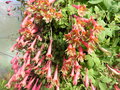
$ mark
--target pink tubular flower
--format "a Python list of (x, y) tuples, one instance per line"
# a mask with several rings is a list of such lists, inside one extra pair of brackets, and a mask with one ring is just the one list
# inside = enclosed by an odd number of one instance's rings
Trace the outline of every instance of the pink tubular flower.
[(74, 64), (75, 71), (76, 73), (74, 75), (73, 81), (73, 85), (77, 85), (77, 82), (79, 78), (80, 74), (80, 69), (81, 67), (77, 61), (75, 61)]
[(4, 3), (8, 4), (12, 2), (13, 1), (7, 1)]
[(30, 41), (28, 41), (24, 42), (26, 41), (24, 41), (25, 37), (24, 35), (20, 37), (16, 40), (18, 43), (21, 43), (23, 47)]
[(28, 86), (27, 84), (25, 88), (28, 88), (26, 89), (30, 90), (31, 86), (32, 88), (32, 83), (34, 82), (35, 78), (31, 79), (30, 79), (28, 83)]
[(28, 3), (29, 4), (33, 3), (35, 0), (29, 0)]
[(51, 60), (48, 65), (48, 69), (46, 78), (47, 78), (48, 81), (51, 81), (52, 79), (51, 72), (52, 74), (51, 67)]
[(29, 17), (32, 15), (30, 14), (26, 16), (22, 22), (21, 25), (22, 28), (25, 28), (27, 23), (28, 23)]
[(78, 9), (78, 15), (80, 16), (84, 16), (85, 15), (86, 7), (85, 5), (71, 5), (74, 7), (77, 9)]
[(37, 64), (39, 60), (39, 58), (44, 47), (44, 45), (42, 45), (40, 49), (37, 53), (35, 57), (33, 59)]
[(53, 83), (57, 86), (59, 86), (59, 82), (58, 75), (58, 66), (57, 64), (54, 74)]
[(39, 66), (41, 66), (42, 62), (45, 58), (45, 56), (42, 56), (42, 57), (39, 61), (37, 65), (37, 66), (34, 67), (34, 69), (38, 69)]
[(14, 51), (18, 44), (17, 43), (13, 45), (10, 49), (10, 51)]
[(84, 57), (85, 53), (84, 55), (83, 50), (81, 46), (80, 45), (79, 50), (78, 61), (79, 59), (82, 63), (84, 59)]
[(9, 16), (12, 16), (13, 14), (9, 12), (8, 13), (7, 15)]
[(85, 47), (89, 48), (89, 47), (88, 43), (80, 39), (80, 40)]
[(32, 89), (32, 90), (36, 90), (37, 88), (37, 84), (39, 79), (37, 79)]
[(73, 85), (77, 85), (77, 80), (79, 79), (80, 73), (78, 70), (74, 76), (73, 81)]
[(73, 66), (72, 71), (70, 75), (72, 78), (74, 75), (74, 68)]
[(24, 63), (20, 69), (20, 74), (23, 78), (25, 75), (25, 70), (26, 64)]
[(48, 69), (51, 62), (51, 60), (48, 60), (45, 66), (41, 68), (43, 74), (49, 71), (48, 70)]
[(50, 4), (51, 3), (53, 3), (57, 0), (48, 0)]
[(53, 40), (51, 39), (50, 38), (50, 43), (48, 48), (47, 55), (46, 53), (47, 58), (51, 58), (52, 56), (51, 52), (52, 50), (52, 44)]
[(27, 60), (30, 53), (30, 51), (26, 51), (26, 52), (23, 57), (24, 60), (26, 61)]
[(34, 25), (29, 29), (32, 34), (36, 33), (38, 31), (38, 27), (35, 25)]
[(26, 86), (27, 81), (28, 77), (28, 75), (24, 77), (24, 78), (20, 83), (23, 87)]
[(91, 80), (90, 79), (91, 90), (96, 90), (95, 86), (93, 85)]
[(12, 64), (12, 68), (16, 74), (17, 72), (19, 67), (18, 60), (14, 61), (14, 63)]
[(31, 56), (29, 54), (26, 60), (26, 66), (30, 66), (30, 64)]
[(36, 55), (33, 59), (36, 63), (39, 61), (39, 57), (41, 53), (41, 50), (39, 50)]
[(7, 12), (10, 12), (12, 10), (9, 8), (8, 7)]
[(88, 88), (89, 84), (88, 71), (88, 69), (86, 69), (86, 73), (84, 83), (86, 88)]
[(34, 48), (36, 41), (36, 37), (33, 42), (32, 42), (30, 47), (27, 49), (31, 49), (29, 50), (33, 51), (36, 49)]
[(60, 90), (60, 87), (58, 86), (56, 86), (56, 90)]
[(46, 84), (46, 88), (52, 88), (53, 86), (51, 82), (49, 82)]
[(4, 85), (8, 88), (11, 88), (11, 83), (16, 80), (16, 78), (15, 73), (10, 79), (6, 85)]
[(120, 89), (117, 84), (114, 84), (114, 89), (116, 90), (120, 90)]
[(14, 64), (15, 61), (19, 59), (17, 55), (19, 54), (17, 52), (16, 56), (14, 56), (10, 62), (12, 64)]
[(80, 7), (80, 5), (71, 5), (77, 9), (81, 8)]
[(75, 66), (74, 64), (75, 71), (80, 71), (81, 67), (82, 68), (79, 64), (78, 61), (76, 61), (74, 62)]
[(36, 89), (36, 90), (40, 90), (41, 86), (42, 86), (42, 82), (41, 82)]
[(112, 68), (107, 64), (106, 63), (107, 68), (117, 75), (120, 75), (120, 71)]
[(76, 55), (76, 51), (74, 47), (73, 48), (72, 44), (69, 44), (68, 48), (67, 49), (67, 54), (71, 56), (72, 56)]
[(42, 41), (42, 37), (41, 39), (40, 35), (37, 35), (37, 39), (41, 41)]

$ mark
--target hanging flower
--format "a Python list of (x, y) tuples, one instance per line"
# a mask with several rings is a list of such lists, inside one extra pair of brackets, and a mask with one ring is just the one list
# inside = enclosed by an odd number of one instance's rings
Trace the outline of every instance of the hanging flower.
[(52, 58), (52, 53), (51, 55), (52, 48), (52, 44), (53, 40), (51, 39), (50, 38), (50, 43), (48, 49), (46, 56), (48, 58)]
[(88, 88), (89, 84), (88, 71), (88, 69), (86, 69), (86, 73), (84, 83), (85, 87)]
[(8, 4), (12, 2), (13, 1), (7, 1), (4, 3)]
[(58, 75), (58, 65), (57, 65), (54, 73), (53, 82), (56, 86), (59, 86), (59, 82)]

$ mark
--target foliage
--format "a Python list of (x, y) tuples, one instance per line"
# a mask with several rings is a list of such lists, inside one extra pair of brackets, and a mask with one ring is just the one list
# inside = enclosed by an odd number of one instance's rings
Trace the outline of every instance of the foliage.
[(61, 89), (62, 90), (83, 90), (90, 89), (105, 90), (110, 89), (108, 90), (113, 90), (113, 88), (117, 89), (119, 87), (118, 83), (120, 83), (119, 79), (120, 77), (120, 72), (119, 68), (120, 64), (120, 32), (120, 2), (116, 0), (58, 0), (54, 1), (50, 0), (31, 0), (23, 3), (27, 4), (26, 5), (26, 9), (24, 13), (25, 16), (23, 20), (21, 25), (21, 29), (19, 30), (20, 36), (16, 41), (17, 43), (12, 46), (11, 51), (16, 50), (18, 51), (16, 55), (11, 62), (13, 65), (12, 67), (15, 73), (13, 75), (6, 86), (9, 88), (12, 86), (19, 89), (28, 89), (32, 88), (32, 90), (39, 90), (40, 87), (45, 89), (46, 88), (50, 88), (54, 89), (54, 85), (57, 90)]

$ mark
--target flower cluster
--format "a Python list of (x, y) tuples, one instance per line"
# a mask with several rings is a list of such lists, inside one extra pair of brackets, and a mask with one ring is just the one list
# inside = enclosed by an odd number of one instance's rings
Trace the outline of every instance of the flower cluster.
[(41, 19), (41, 18), (45, 20), (46, 23), (48, 23), (52, 21), (52, 19), (59, 20), (62, 16), (60, 9), (57, 13), (57, 11), (56, 8), (53, 8), (52, 4), (54, 0), (32, 0), (28, 1), (28, 7), (26, 11), (29, 11), (33, 13), (34, 15), (34, 17), (38, 18), (36, 19)]
[[(52, 22), (50, 21), (54, 18), (56, 18), (58, 21), (62, 16), (61, 12), (57, 12), (56, 9), (53, 8), (52, 5), (53, 2), (51, 2), (47, 0), (31, 0), (27, 2), (28, 6), (25, 12), (24, 11), (25, 16), (21, 24), (21, 28), (19, 31), (20, 35), (17, 39), (15, 44), (11, 47), (11, 51), (17, 50), (23, 52), (23, 55), (21, 55), (18, 51), (15, 57), (11, 60), (12, 68), (14, 70), (14, 74), (6, 85), (9, 88), (14, 87), (20, 90), (24, 88), (28, 89), (28, 90), (32, 89), (33, 90), (40, 90), (42, 84), (48, 88), (53, 88), (51, 87), (56, 86), (56, 90), (59, 90), (59, 86), (58, 71), (58, 65), (54, 65), (54, 69), (51, 68), (52, 64), (52, 57), (53, 59), (52, 52), (52, 45), (53, 41), (51, 37), (50, 40), (50, 42), (48, 48), (47, 45), (44, 43), (43, 38), (40, 34), (40, 31), (37, 24), (37, 20), (44, 20), (47, 22), (45, 23)], [(41, 43), (40, 47), (39, 45), (38, 47), (38, 43)], [(46, 51), (46, 53), (43, 53), (43, 51)]]
[[(60, 25), (60, 24), (56, 22), (62, 18), (64, 21), (63, 17), (62, 12), (68, 14), (67, 10), (61, 9), (63, 10), (60, 10), (54, 7), (54, 4), (55, 0), (29, 0), (27, 1), (26, 2), (26, 9), (24, 13), (24, 18), (21, 24), (21, 29), (20, 27), (19, 32), (20, 36), (16, 39), (16, 43), (11, 47), (11, 51), (17, 50), (18, 51), (15, 57), (11, 60), (12, 68), (14, 72), (14, 74), (6, 85), (8, 88), (15, 87), (15, 89), (22, 90), (22, 89), (31, 90), (38, 90), (46, 88), (56, 88), (56, 90), (59, 90), (60, 86), (60, 81), (64, 80), (63, 79), (63, 78), (67, 80), (68, 79), (72, 80), (73, 85), (77, 85), (80, 83), (84, 84), (84, 85), (87, 89), (91, 88), (91, 90), (96, 90), (96, 88), (93, 84), (94, 81), (89, 77), (89, 68), (87, 68), (86, 64), (87, 58), (86, 60), (85, 55), (92, 56), (95, 50), (96, 45), (98, 46), (100, 50), (106, 53), (109, 53), (106, 49), (102, 48), (98, 45), (99, 41), (98, 39), (98, 35), (104, 28), (98, 24), (96, 20), (93, 19), (93, 17), (87, 18), (85, 17), (87, 9), (85, 5), (72, 5), (73, 7), (71, 8), (75, 8), (77, 9), (77, 13), (76, 15), (74, 14), (68, 18), (73, 22), (71, 22), (72, 26), (70, 31), (69, 29), (67, 33), (66, 28), (61, 28), (58, 26), (54, 26), (55, 24)], [(58, 35), (59, 37), (59, 33), (60, 35), (59, 39), (63, 39), (63, 35), (65, 37), (67, 45), (66, 49), (64, 54), (64, 49), (65, 48), (59, 47), (61, 44), (61, 42), (63, 46), (64, 41), (60, 40), (60, 45), (58, 45), (59, 40), (57, 36)], [(115, 74), (120, 76), (120, 71), (117, 69), (112, 68), (107, 64), (107, 68)], [(57, 55), (61, 54), (65, 57), (62, 58), (63, 62), (60, 61), (61, 57), (57, 56)], [(117, 83), (113, 86), (118, 89), (118, 87)], [(55, 30), (60, 30), (61, 34)], [(62, 48), (63, 52), (58, 50)], [(119, 58), (119, 54), (115, 57)], [(60, 59), (58, 61), (56, 57)], [(60, 78), (59, 77), (59, 76), (64, 76)], [(9, 2), (11, 1), (7, 2), (5, 3), (11, 3)], [(8, 12), (10, 11), (8, 8)], [(62, 73), (59, 72), (61, 71)]]
[[(7, 15), (11, 16), (12, 15), (11, 10), (12, 12), (12, 6), (9, 6), (7, 9), (7, 13), (8, 11)], [(13, 1), (7, 1), (4, 3), (9, 4)]]
[[(66, 50), (66, 51), (68, 58), (69, 59), (64, 59), (62, 68), (62, 72), (64, 77), (69, 76), (67, 75), (71, 72), (70, 76), (73, 78), (73, 85), (77, 85), (78, 80), (80, 77), (80, 73), (82, 66), (81, 67), (80, 62), (84, 62), (85, 58), (86, 53), (87, 54), (91, 54), (94, 50), (95, 46), (98, 42), (98, 37), (97, 37), (99, 32), (104, 29), (103, 28), (103, 27), (97, 24), (97, 23), (92, 17), (89, 19), (83, 17), (84, 15), (85, 10), (86, 12), (86, 8), (87, 7), (78, 5), (74, 5), (72, 6), (76, 8), (77, 10), (78, 8), (78, 15), (80, 16), (73, 15), (73, 16), (75, 20), (75, 24), (72, 26), (72, 30), (67, 34), (65, 34), (65, 37), (68, 44), (68, 46)], [(89, 82), (88, 78), (85, 81), (85, 86), (87, 87), (89, 86)], [(89, 76), (85, 76), (87, 77)]]

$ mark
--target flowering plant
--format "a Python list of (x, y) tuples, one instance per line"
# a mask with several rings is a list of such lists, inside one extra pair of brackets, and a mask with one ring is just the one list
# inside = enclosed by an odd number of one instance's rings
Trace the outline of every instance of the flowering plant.
[(99, 35), (105, 30), (93, 17), (88, 14), (89, 10), (87, 9), (86, 5), (80, 4), (75, 4), (74, 0), (69, 0), (64, 2), (61, 0), (56, 1), (54, 0), (30, 0), (26, 2), (26, 9), (24, 12), (24, 18), (21, 24), (21, 27), (19, 31), (20, 36), (17, 39), (15, 44), (11, 47), (11, 51), (17, 50), (16, 56), (11, 60), (12, 68), (14, 70), (14, 74), (6, 85), (9, 89), (13, 86), (19, 90), (25, 89), (30, 90), (38, 90), (46, 88), (56, 88), (56, 90), (63, 89), (63, 88), (67, 90), (66, 84), (68, 84), (69, 88), (72, 88), (72, 86), (76, 86), (75, 88), (82, 90), (83, 89), (89, 89), (93, 90), (100, 89), (106, 87), (110, 87), (106, 85), (114, 85), (114, 88), (119, 89), (118, 83), (117, 85), (118, 79), (114, 79), (112, 76), (108, 78), (109, 75), (108, 70), (112, 71), (115, 75), (120, 75), (120, 71), (117, 69), (112, 68), (112, 67), (100, 60), (99, 55), (100, 50), (105, 53), (111, 55), (109, 51), (101, 47), (99, 39)]

